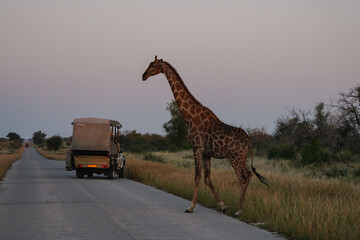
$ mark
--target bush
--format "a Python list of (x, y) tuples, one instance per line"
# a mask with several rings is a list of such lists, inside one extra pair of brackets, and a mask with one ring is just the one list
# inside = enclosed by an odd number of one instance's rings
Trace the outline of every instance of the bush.
[(346, 149), (344, 149), (340, 151), (336, 154), (336, 159), (337, 161), (346, 162), (350, 162), (354, 161), (353, 154), (351, 153), (352, 152)]
[(164, 157), (156, 155), (151, 153), (148, 153), (144, 155), (143, 160), (145, 160), (155, 162), (159, 162), (164, 163), (165, 161)]
[(10, 141), (9, 145), (12, 150), (14, 150), (19, 148), (23, 145), (19, 142), (17, 141)]
[(157, 151), (162, 151), (167, 150), (168, 144), (167, 138), (163, 136), (156, 134), (141, 134), (136, 132), (136, 130), (132, 130), (134, 131), (127, 131), (120, 135), (120, 142), (121, 146), (126, 152), (139, 153)]
[(53, 151), (51, 150), (56, 151), (62, 146), (62, 138), (60, 136), (56, 136), (56, 135), (52, 137), (48, 139), (47, 139), (46, 143), (48, 150)]
[(181, 150), (182, 149), (178, 147), (174, 144), (170, 144), (168, 148), (168, 151), (171, 152), (176, 152)]
[(323, 147), (322, 146), (319, 140), (315, 139), (313, 139), (307, 144), (306, 144), (301, 153), (302, 160), (301, 160), (303, 165), (312, 164), (321, 164), (327, 162), (329, 162), (330, 158), (330, 154), (328, 150)]
[(294, 146), (287, 144), (280, 144), (278, 145), (274, 145), (271, 147), (270, 148), (268, 152), (268, 159), (287, 159), (292, 160), (290, 159), (295, 159), (296, 154)]
[(265, 156), (273, 139), (273, 137), (267, 133), (266, 134), (265, 128), (248, 128), (247, 131), (250, 137), (252, 146), (255, 154), (258, 155)]
[(324, 175), (328, 177), (329, 178), (331, 178), (344, 177), (348, 175), (348, 169), (343, 167), (335, 167), (337, 166), (330, 168), (332, 169), (326, 170), (324, 171)]
[(356, 177), (360, 177), (360, 167), (354, 171), (354, 176)]

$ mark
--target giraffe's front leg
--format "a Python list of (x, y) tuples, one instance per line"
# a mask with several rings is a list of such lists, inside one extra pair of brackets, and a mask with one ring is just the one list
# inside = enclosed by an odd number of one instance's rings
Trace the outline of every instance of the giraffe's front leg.
[(197, 150), (194, 149), (195, 167), (195, 186), (193, 198), (192, 203), (190, 207), (186, 209), (185, 213), (192, 213), (194, 208), (196, 207), (197, 202), (197, 198), (199, 186), (199, 183), (201, 179), (202, 160), (202, 153), (201, 149), (197, 149)]

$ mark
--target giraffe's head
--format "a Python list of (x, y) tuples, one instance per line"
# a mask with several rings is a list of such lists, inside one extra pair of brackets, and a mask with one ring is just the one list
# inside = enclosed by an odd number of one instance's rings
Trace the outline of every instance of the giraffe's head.
[(162, 72), (163, 72), (163, 68), (162, 63), (163, 65), (163, 61), (162, 59), (158, 60), (156, 55), (155, 58), (155, 60), (149, 64), (149, 66), (144, 73), (142, 77), (143, 81), (147, 80), (150, 77), (158, 74)]

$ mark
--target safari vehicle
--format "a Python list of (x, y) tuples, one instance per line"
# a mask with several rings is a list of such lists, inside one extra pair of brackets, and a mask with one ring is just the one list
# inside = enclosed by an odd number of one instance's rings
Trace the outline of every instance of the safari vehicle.
[(91, 178), (94, 173), (99, 174), (103, 174), (112, 180), (116, 173), (120, 178), (124, 178), (125, 157), (119, 143), (119, 137), (121, 125), (118, 121), (96, 118), (78, 118), (73, 120), (72, 150), (67, 154), (66, 161), (66, 170), (69, 171), (76, 170), (76, 175), (78, 178), (82, 178), (86, 175)]

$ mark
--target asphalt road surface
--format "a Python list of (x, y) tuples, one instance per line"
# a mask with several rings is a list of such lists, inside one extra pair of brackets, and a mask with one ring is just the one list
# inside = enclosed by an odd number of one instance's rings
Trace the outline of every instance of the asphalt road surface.
[(189, 201), (125, 178), (110, 180), (101, 175), (96, 175), (92, 178), (77, 179), (74, 171), (66, 172), (63, 161), (48, 160), (39, 155), (34, 148), (26, 148), (22, 158), (14, 164), (0, 184), (0, 239), (67, 239), (163, 239), (281, 239), (272, 233), (244, 223), (215, 211), (202, 207), (198, 205), (193, 214), (187, 214), (183, 211), (190, 205)]

